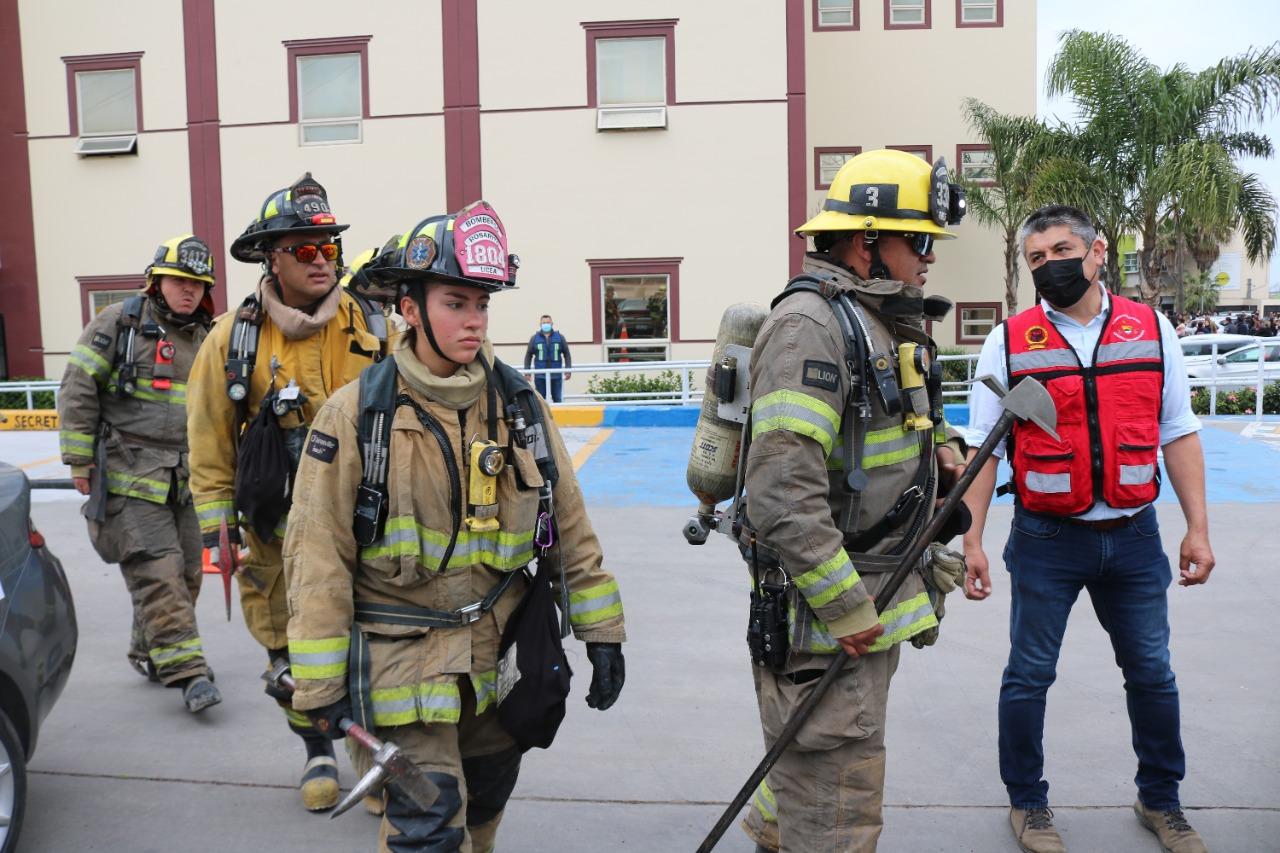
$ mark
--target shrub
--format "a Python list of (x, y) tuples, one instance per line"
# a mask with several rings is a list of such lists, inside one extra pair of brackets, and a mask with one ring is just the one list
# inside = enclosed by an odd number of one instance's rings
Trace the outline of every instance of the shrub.
[[(1217, 392), (1215, 411), (1217, 415), (1246, 414), (1255, 414), (1256, 394), (1252, 388), (1246, 389), (1224, 389)], [(1264, 387), (1263, 402), (1264, 414), (1280, 414), (1280, 383), (1270, 383)], [(1209, 401), (1209, 388), (1200, 387), (1193, 390), (1191, 397), (1192, 411), (1198, 415), (1208, 415), (1210, 410)]]
[[(0, 395), (0, 409), (28, 409), (26, 391), (2, 391)], [(32, 393), (32, 403), (34, 409), (55, 409), (55, 393), (51, 390), (47, 391), (37, 391)], [(9, 381), (18, 382), (28, 381), (39, 382), (48, 381), (42, 377), (14, 377)]]
[(679, 376), (674, 370), (666, 369), (656, 376), (634, 373), (623, 374), (616, 372), (611, 376), (592, 375), (588, 383), (587, 391), (591, 395), (599, 397), (609, 397), (621, 394), (647, 393), (649, 394), (679, 391), (681, 386)]
[[(965, 360), (941, 361), (943, 368), (943, 381), (948, 383), (953, 382), (964, 382), (968, 380), (968, 364)], [(970, 355), (969, 351), (959, 347), (949, 346), (938, 348), (938, 355)]]

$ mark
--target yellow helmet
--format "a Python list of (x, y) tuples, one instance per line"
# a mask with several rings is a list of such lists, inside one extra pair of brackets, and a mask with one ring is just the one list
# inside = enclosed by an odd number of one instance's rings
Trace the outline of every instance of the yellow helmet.
[(930, 234), (943, 239), (955, 238), (943, 225), (959, 223), (965, 212), (964, 189), (949, 182), (946, 161), (940, 157), (932, 167), (916, 155), (893, 149), (866, 151), (848, 160), (840, 169), (831, 185), (822, 211), (796, 230), (800, 236), (811, 236), (823, 232), (862, 231), (906, 232)]
[(158, 276), (168, 275), (192, 279), (211, 286), (215, 284), (214, 271), (214, 263), (209, 246), (202, 240), (189, 233), (168, 239), (158, 247), (151, 263), (145, 271), (149, 284)]

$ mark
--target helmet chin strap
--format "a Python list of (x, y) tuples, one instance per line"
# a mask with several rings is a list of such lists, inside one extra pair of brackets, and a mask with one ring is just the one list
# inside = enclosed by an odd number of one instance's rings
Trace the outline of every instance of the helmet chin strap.
[(878, 233), (874, 236), (869, 236), (873, 232), (866, 232), (868, 236), (863, 237), (864, 244), (869, 250), (871, 257), (871, 262), (869, 266), (869, 279), (890, 279), (891, 276), (887, 266), (883, 261), (880, 252), (878, 242)]
[(440, 347), (433, 332), (426, 304), (426, 295), (427, 285), (423, 284), (420, 298), (415, 298), (422, 320), (421, 326), (430, 346), (436, 354), (446, 361), (453, 364), (460, 364), (447, 356)]

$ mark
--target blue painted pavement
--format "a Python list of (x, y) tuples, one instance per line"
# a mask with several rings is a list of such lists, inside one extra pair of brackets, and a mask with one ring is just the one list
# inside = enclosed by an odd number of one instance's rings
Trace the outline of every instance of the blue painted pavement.
[[(695, 501), (685, 485), (685, 473), (693, 432), (693, 427), (618, 427), (585, 463), (578, 475), (589, 503), (607, 506), (695, 506)], [(1208, 425), (1200, 433), (1205, 454), (1208, 503), (1280, 503), (1280, 445), (1243, 437), (1231, 430)], [(1176, 496), (1166, 477), (1158, 501), (1168, 503), (1176, 502)], [(1002, 462), (997, 482), (1002, 483), (1009, 479), (1008, 465)], [(997, 498), (997, 503), (1012, 503), (1012, 496)]]

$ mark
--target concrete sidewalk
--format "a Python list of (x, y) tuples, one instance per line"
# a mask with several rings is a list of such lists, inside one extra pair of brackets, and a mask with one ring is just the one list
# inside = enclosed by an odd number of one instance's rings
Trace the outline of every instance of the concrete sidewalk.
[[(570, 645), (576, 676), (568, 717), (552, 750), (530, 752), (498, 839), (501, 851), (692, 851), (763, 753), (743, 634), (747, 577), (733, 547), (722, 537), (693, 549), (679, 535), (693, 501), (679, 495), (689, 432), (619, 428), (584, 463), (582, 479), (609, 565), (621, 580), (628, 615), (627, 685), (619, 704), (603, 715), (584, 706), (590, 670), (580, 643)], [(31, 853), (78, 851), (349, 851), (374, 849), (378, 821), (358, 810), (333, 821), (301, 811), (295, 789), (303, 752), (258, 681), (265, 657), (244, 629), (238, 608), (226, 623), (219, 578), (209, 575), (199, 606), (200, 628), (225, 701), (196, 719), (184, 712), (178, 695), (138, 678), (123, 661), (129, 626), (129, 599), (116, 569), (102, 564), (88, 543), (77, 496), (45, 492), (33, 508), (34, 519), (66, 566), (77, 602), (82, 642), (68, 688), (45, 724), (30, 772), (30, 796), (22, 849)], [(1280, 649), (1272, 640), (1274, 582), (1280, 454), (1258, 443), (1248, 475), (1208, 430), (1213, 534), (1219, 568), (1205, 588), (1170, 590), (1174, 666), (1179, 678), (1189, 773), (1182, 792), (1189, 816), (1216, 853), (1280, 850)], [(953, 596), (937, 647), (905, 650), (891, 699), (884, 851), (1015, 851), (996, 765), (995, 702), (1007, 647), (1008, 583), (997, 568), (993, 598), (978, 605)], [(1131, 813), (1134, 767), (1120, 673), (1090, 607), (1082, 601), (1073, 615), (1050, 704), (1045, 745), (1057, 821), (1073, 853), (1159, 850)], [(1175, 502), (1158, 505), (1167, 550), (1174, 554), (1184, 526)], [(987, 547), (994, 561), (1002, 548), (1011, 510), (998, 505), (989, 523)], [(1260, 488), (1227, 503), (1214, 480), (1249, 476)], [(5, 437), (0, 456), (9, 461), (40, 461), (41, 447), (20, 449)], [(753, 846), (733, 827), (717, 850), (749, 853)], [(573, 432), (571, 452), (585, 449), (597, 432)], [(55, 477), (56, 464), (28, 470)], [(354, 779), (343, 756), (343, 786)]]

